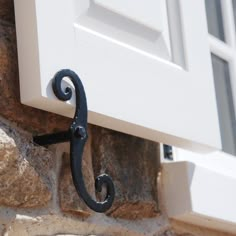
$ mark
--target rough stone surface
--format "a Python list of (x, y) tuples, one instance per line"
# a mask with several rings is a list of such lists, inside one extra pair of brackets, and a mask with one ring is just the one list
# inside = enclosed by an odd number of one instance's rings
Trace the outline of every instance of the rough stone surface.
[(170, 229), (166, 230), (163, 232), (159, 233), (156, 235), (154, 236), (176, 236), (175, 232), (172, 230), (168, 230)]
[[(152, 219), (147, 219), (135, 221), (125, 220), (120, 220), (109, 218), (104, 215), (95, 215), (89, 218), (82, 220), (78, 220), (78, 218), (66, 216), (42, 213), (28, 215), (24, 214), (18, 214), (13, 218), (10, 223), (6, 223), (4, 233), (6, 233), (2, 235), (13, 236), (17, 235), (22, 236), (52, 236), (59, 235), (78, 236), (82, 235), (93, 236), (97, 235), (102, 236), (232, 236), (236, 234), (229, 234), (200, 227), (187, 225), (178, 221), (172, 230), (167, 218), (159, 217)], [(1, 208), (0, 215), (2, 217), (3, 210)], [(176, 232), (176, 227), (178, 228)]]
[[(63, 157), (59, 182), (59, 186), (60, 206), (62, 210), (62, 211), (76, 214), (84, 216), (89, 216), (93, 213), (92, 212), (78, 195), (73, 184), (71, 173), (70, 164), (70, 155), (65, 153)], [(84, 178), (85, 183), (88, 191), (94, 199), (94, 180), (92, 164), (90, 139), (88, 139), (84, 149), (82, 164), (82, 167)]]
[(52, 181), (49, 176), (51, 171), (52, 171), (53, 165), (51, 153), (42, 147), (37, 147), (32, 144), (20, 133), (0, 121), (0, 205), (15, 207), (22, 207), (26, 208), (44, 206), (48, 203), (51, 198), (50, 188), (52, 184)]
[[(96, 214), (88, 218), (84, 218), (72, 217), (67, 215), (53, 214), (38, 213), (37, 215), (35, 214), (28, 215), (24, 214), (17, 214), (6, 226), (5, 231), (7, 236), (13, 236), (17, 235), (22, 236), (39, 236), (66, 235), (82, 235), (93, 236), (97, 235), (102, 236), (165, 236), (162, 234), (168, 230), (166, 227), (167, 220), (160, 217), (152, 219), (135, 221), (123, 220), (116, 219), (107, 217), (103, 214)], [(0, 217), (3, 211), (1, 209)]]
[[(72, 119), (70, 119), (50, 113), (23, 105), (20, 102), (20, 96), (17, 60), (16, 37), (15, 26), (11, 24), (7, 24), (0, 19), (0, 98), (1, 116), (4, 117), (10, 121), (14, 122), (22, 128), (29, 131), (33, 133), (46, 133), (53, 132), (61, 130), (67, 130)], [(0, 0), (0, 13), (1, 18), (1, 12), (6, 12), (11, 11), (11, 8), (8, 9), (8, 4), (5, 6), (1, 4), (8, 1)], [(10, 6), (12, 1), (9, 2)]]
[(14, 23), (15, 19), (14, 18), (14, 1), (12, 0), (0, 0), (0, 19), (10, 23)]
[(96, 175), (103, 173), (107, 173), (112, 177), (116, 191), (116, 196), (114, 204), (112, 208), (107, 214), (111, 216), (128, 219), (137, 219), (157, 216), (158, 211), (157, 192), (157, 177), (159, 170), (159, 144), (121, 133), (112, 131), (95, 126), (92, 129), (92, 154), (94, 166), (94, 171)]

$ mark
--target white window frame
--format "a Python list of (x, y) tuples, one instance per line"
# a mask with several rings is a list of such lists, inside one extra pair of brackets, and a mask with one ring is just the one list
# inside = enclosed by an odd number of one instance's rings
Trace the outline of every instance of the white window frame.
[[(236, 206), (235, 202), (236, 196), (236, 156), (220, 151), (214, 152), (207, 154), (200, 154), (173, 147), (173, 161), (166, 160), (163, 156), (163, 147), (161, 152), (163, 167), (162, 182), (164, 199), (169, 217), (186, 222), (214, 229), (220, 230), (224, 232), (236, 233)], [(209, 43), (210, 51), (215, 55), (224, 60), (228, 63), (234, 104), (234, 109), (236, 112), (236, 36), (232, 2), (231, 0), (221, 0), (224, 31), (225, 35), (225, 43), (209, 34)]]
[(225, 42), (223, 42), (215, 37), (211, 35), (209, 35), (209, 41), (210, 49), (212, 53), (228, 62), (230, 74), (230, 79), (232, 91), (234, 106), (234, 111), (236, 111), (236, 39), (235, 26), (233, 9), (232, 0), (221, 0), (222, 11), (223, 23), (225, 38)]

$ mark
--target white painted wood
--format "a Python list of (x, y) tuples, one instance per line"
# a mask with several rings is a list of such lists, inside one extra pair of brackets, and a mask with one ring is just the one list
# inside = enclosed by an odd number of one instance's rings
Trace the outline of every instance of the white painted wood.
[(228, 62), (233, 60), (234, 58), (234, 52), (230, 46), (219, 40), (215, 37), (211, 35), (209, 35), (209, 43), (211, 52), (217, 56)]
[(176, 63), (172, 56), (171, 51), (177, 52), (174, 38), (170, 30), (170, 43), (165, 34), (169, 29), (167, 24), (163, 23), (168, 21), (168, 14), (163, 12), (162, 21), (154, 27), (159, 17), (152, 13), (147, 17), (151, 7), (163, 7), (164, 1), (150, 1), (148, 6), (143, 7), (144, 18), (138, 19), (143, 3), (138, 4), (133, 12), (127, 12), (122, 7), (125, 2), (116, 3), (107, 1), (71, 0), (15, 0), (15, 4), (21, 89), (21, 101), (25, 104), (67, 116), (72, 117), (73, 113), (74, 100), (64, 103), (57, 100), (54, 95), (51, 88), (51, 79), (58, 70), (65, 68), (69, 68), (76, 71), (82, 79), (87, 94), (89, 113), (89, 122), (126, 133), (161, 142), (191, 149), (202, 150), (217, 149), (221, 148), (213, 80), (207, 36), (207, 29), (203, 0), (196, 1), (180, 0), (178, 14), (181, 18), (178, 32), (182, 34), (180, 38), (183, 42), (182, 56), (184, 54), (184, 63)]
[(163, 21), (165, 12), (162, 10), (165, 10), (165, 0), (148, 0), (144, 1), (136, 0), (121, 0), (117, 1), (105, 0), (94, 0), (94, 2), (119, 14), (152, 28), (161, 32), (162, 31), (164, 30)]
[(236, 190), (234, 187), (236, 184), (236, 175), (235, 171), (236, 167), (236, 161), (235, 157), (221, 152), (214, 152), (210, 154), (199, 154), (180, 149), (175, 149), (176, 158), (177, 162), (167, 163), (163, 163), (163, 172), (162, 177), (163, 185), (163, 197), (167, 211), (169, 217), (197, 225), (201, 225), (207, 227), (234, 233), (236, 232), (236, 217), (235, 213), (236, 209), (235, 201), (236, 195)]
[(169, 30), (171, 34), (171, 48), (172, 62), (180, 66), (185, 69), (187, 68), (187, 60), (185, 53), (183, 36), (182, 31), (182, 20), (180, 6), (179, 1), (166, 0), (167, 3), (168, 19)]

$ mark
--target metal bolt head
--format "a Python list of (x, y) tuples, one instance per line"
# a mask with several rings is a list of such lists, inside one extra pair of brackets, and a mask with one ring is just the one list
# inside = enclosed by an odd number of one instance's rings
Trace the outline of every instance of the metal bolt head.
[(76, 137), (81, 138), (83, 139), (87, 137), (87, 133), (85, 128), (82, 126), (78, 126), (75, 131), (75, 133), (74, 133)]

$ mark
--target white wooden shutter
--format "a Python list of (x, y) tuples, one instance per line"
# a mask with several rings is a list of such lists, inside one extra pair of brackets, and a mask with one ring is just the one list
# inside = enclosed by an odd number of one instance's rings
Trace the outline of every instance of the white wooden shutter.
[(66, 68), (74, 70), (80, 77), (86, 90), (89, 112), (89, 122), (102, 126), (141, 137), (177, 146), (200, 150), (210, 148), (217, 149), (221, 148), (214, 88), (207, 36), (207, 28), (203, 0), (180, 0), (176, 1), (168, 0), (78, 0), (15, 0), (15, 4), (21, 91), (21, 99), (24, 104), (57, 113), (66, 116), (72, 117), (73, 113), (74, 100), (64, 103), (56, 99), (51, 88), (51, 79), (57, 71)]

